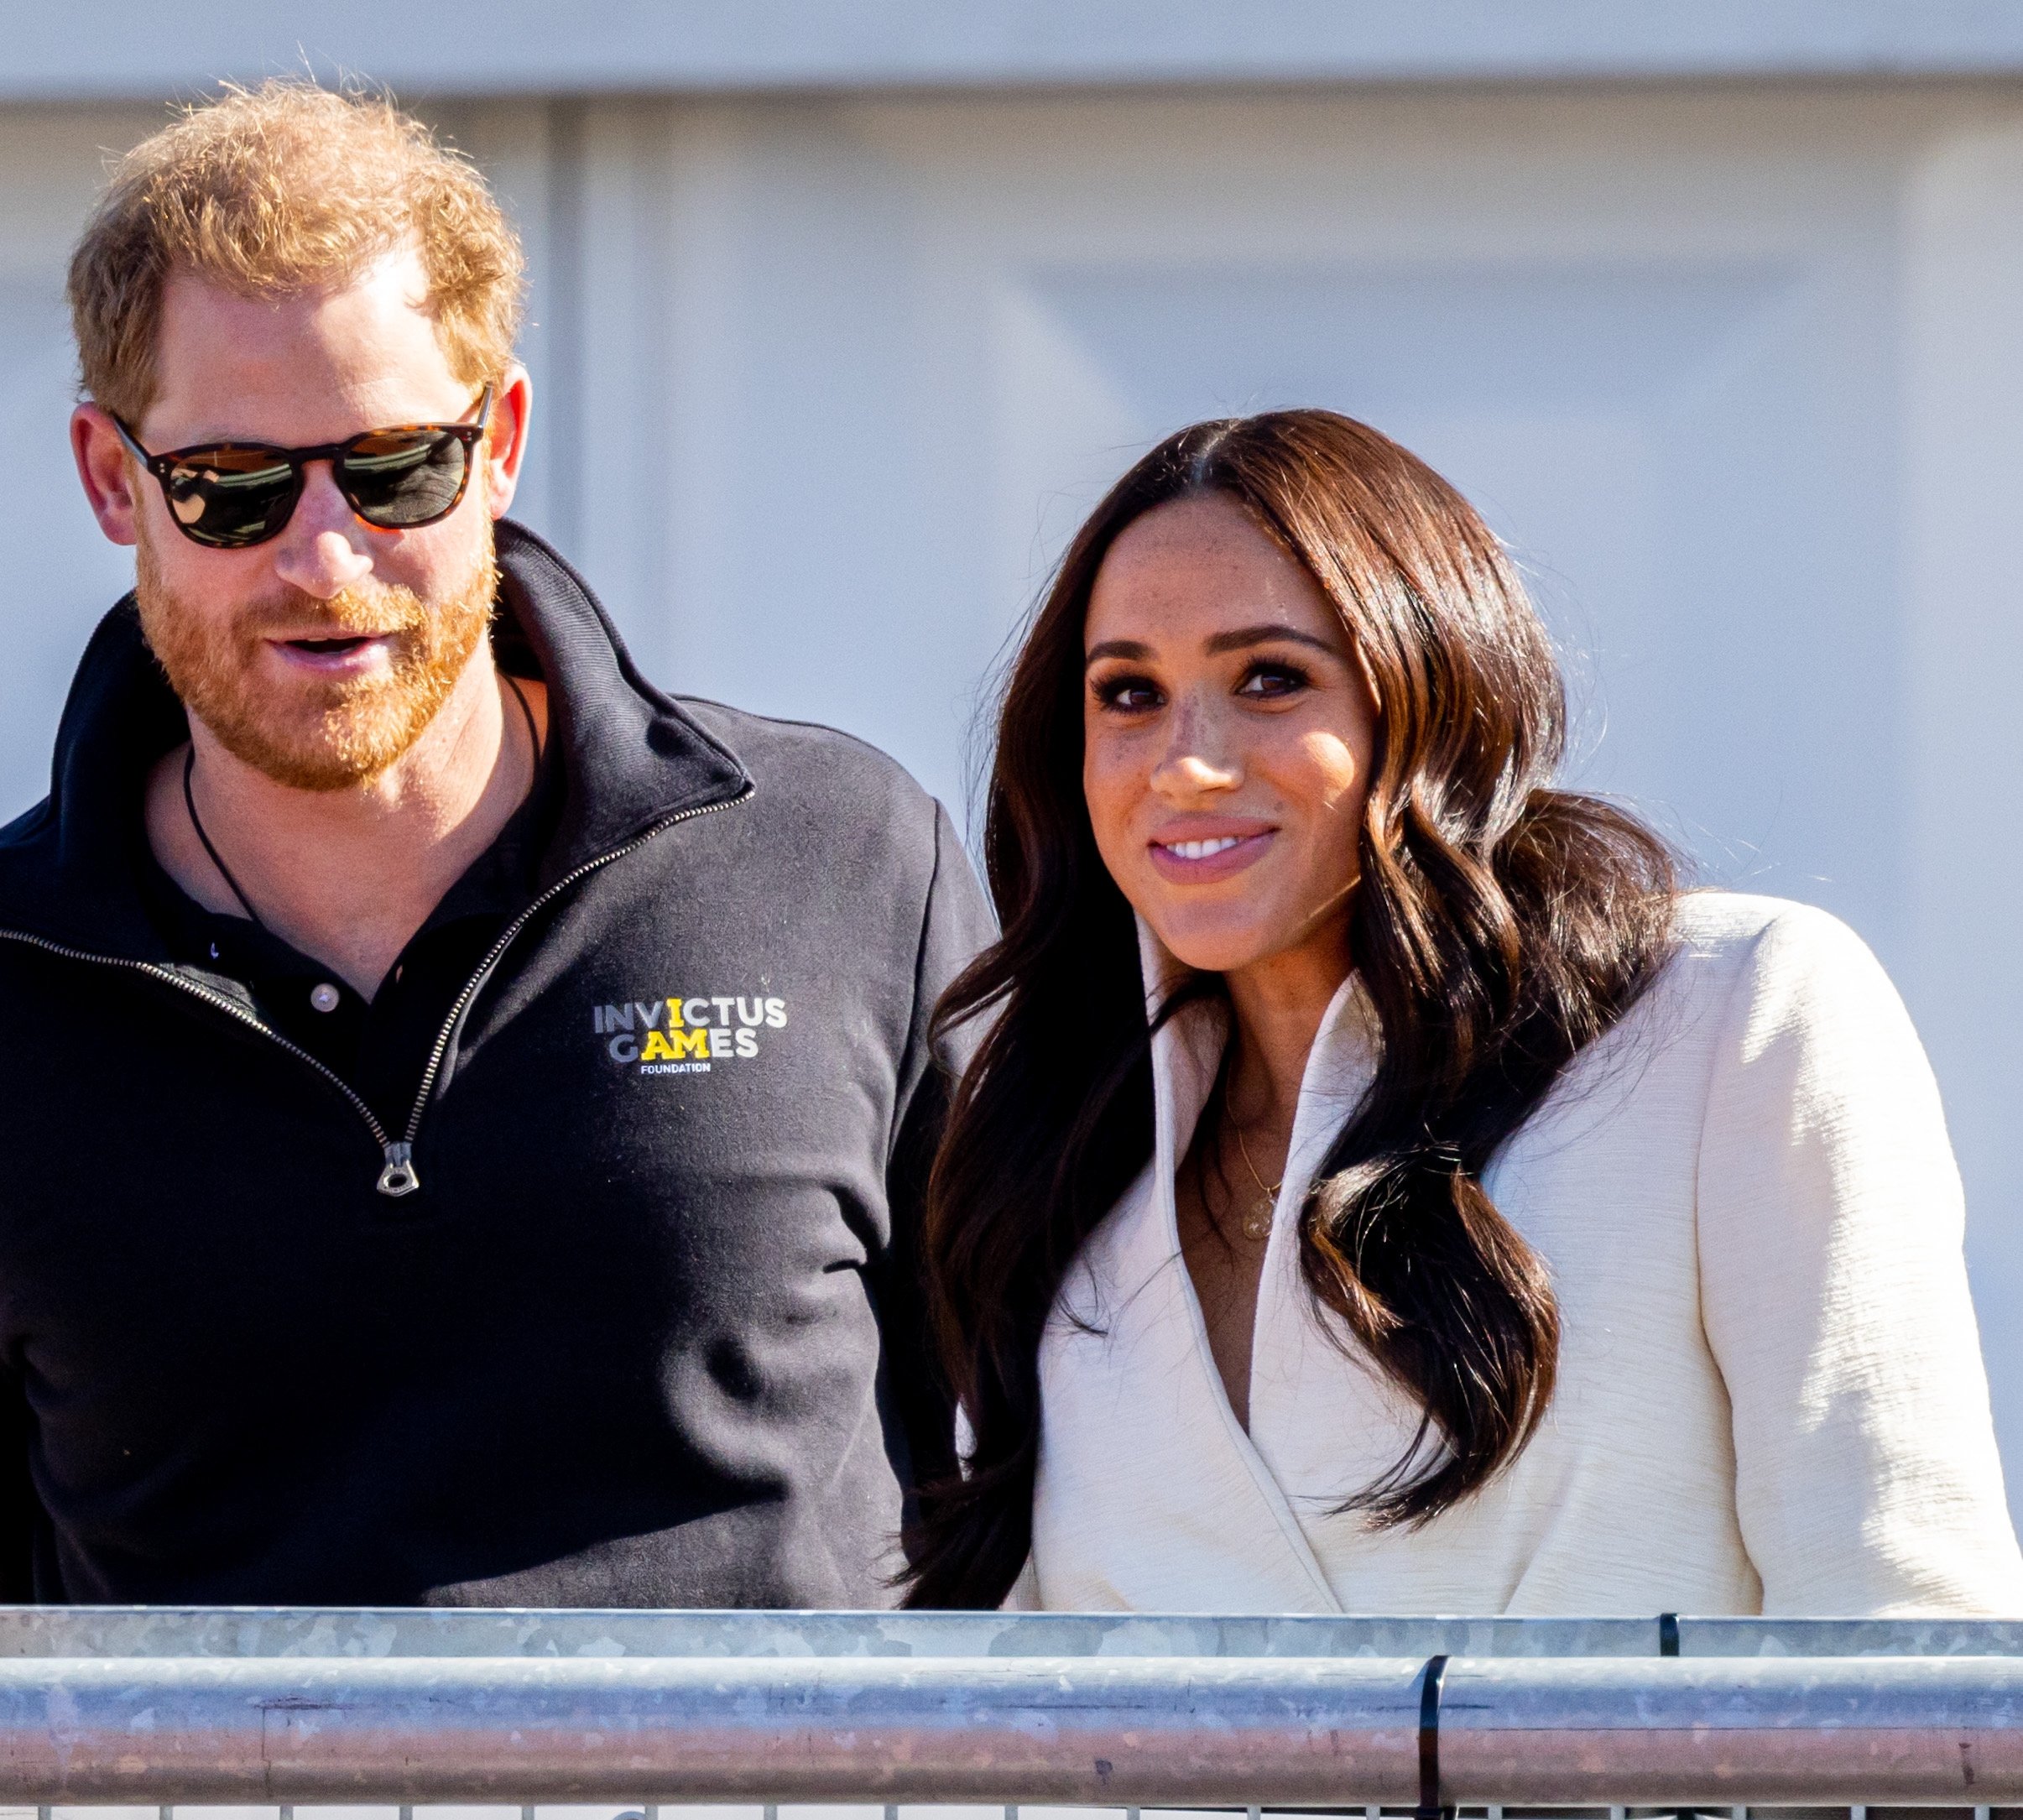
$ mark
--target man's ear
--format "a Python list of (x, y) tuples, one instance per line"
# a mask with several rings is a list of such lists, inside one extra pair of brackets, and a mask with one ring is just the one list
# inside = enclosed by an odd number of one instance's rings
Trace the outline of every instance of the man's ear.
[(133, 489), (143, 478), (111, 417), (96, 404), (81, 403), (73, 411), (70, 425), (71, 444), (77, 470), (89, 503), (104, 535), (112, 543), (129, 546), (137, 543), (139, 503)]
[(509, 365), (495, 387), (483, 450), (487, 507), (493, 518), (502, 517), (509, 509), (527, 449), (532, 409), (532, 382), (525, 368), (516, 362)]

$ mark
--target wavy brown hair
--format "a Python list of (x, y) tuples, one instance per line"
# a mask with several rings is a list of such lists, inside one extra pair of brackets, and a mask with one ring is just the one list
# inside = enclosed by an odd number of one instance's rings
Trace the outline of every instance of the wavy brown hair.
[[(1083, 630), (1092, 582), (1115, 537), (1144, 513), (1190, 495), (1226, 494), (1309, 571), (1339, 613), (1377, 693), (1379, 733), (1352, 906), (1351, 950), (1381, 1031), (1376, 1077), (1329, 1149), (1300, 1217), (1302, 1266), (1311, 1291), (1423, 1412), (1419, 1436), (1385, 1475), (1344, 1497), (1377, 1525), (1421, 1525), (1476, 1490), (1525, 1447), (1552, 1395), (1560, 1322), (1546, 1266), (1483, 1189), (1483, 1171), (1574, 1056), (1624, 1014), (1668, 953), (1676, 876), (1667, 847), (1635, 817), (1603, 801), (1552, 787), (1566, 738), (1565, 695), (1549, 641), (1502, 547), (1463, 498), (1416, 457), (1368, 426), (1325, 410), (1294, 410), (1198, 425), (1163, 441), (1120, 480), (1074, 538), (1008, 676), (988, 795), (984, 860), (1004, 934), (951, 986), (937, 1012), (943, 1025), (988, 1020), (975, 1061), (960, 1085), (931, 1185), (925, 1243), (939, 1353), (972, 1434), (965, 1470), (924, 1490), (908, 1549), (914, 1605), (995, 1605), (1026, 1558), (1041, 1417), (1037, 1359), (1042, 1329), (1076, 1250), (1152, 1154), (1150, 1035), (1131, 911), (1099, 858), (1082, 793)], [(1061, 1005), (1077, 1006), (1075, 1041), (1058, 1040)]]

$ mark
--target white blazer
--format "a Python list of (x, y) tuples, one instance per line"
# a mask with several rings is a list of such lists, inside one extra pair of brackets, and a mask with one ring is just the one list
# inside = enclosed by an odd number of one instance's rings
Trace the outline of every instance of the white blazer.
[[(1574, 1061), (1486, 1174), (1488, 1192), (1548, 1265), (1563, 1322), (1556, 1393), (1530, 1445), (1481, 1491), (1419, 1529), (1381, 1531), (1333, 1507), (1390, 1467), (1410, 1441), (1418, 1414), (1314, 1301), (1297, 1267), (1296, 1222), (1312, 1171), (1371, 1076), (1374, 1024), (1353, 979), (1336, 995), (1309, 1059), (1259, 1291), (1247, 1433), (1225, 1397), (1177, 1239), (1174, 1184), (1224, 1044), (1227, 1012), (1212, 1003), (1183, 1011), (1155, 1040), (1155, 1156), (1083, 1247), (1040, 1346), (1044, 1416), (1030, 1562), (1008, 1604), (1074, 1609), (1387, 1614), (2023, 1615), (2023, 1564), (2009, 1520), (1962, 1254), (1963, 1199), (1933, 1077), (1898, 995), (1861, 941), (1826, 913), (1774, 900), (1708, 893), (1681, 900), (1678, 952), (1622, 1023)], [(1177, 963), (1141, 928), (1147, 977), (1169, 990)]]

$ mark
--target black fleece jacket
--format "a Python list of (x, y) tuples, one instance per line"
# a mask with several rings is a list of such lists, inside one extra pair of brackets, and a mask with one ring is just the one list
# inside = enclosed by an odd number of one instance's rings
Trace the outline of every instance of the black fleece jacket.
[(589, 591), (545, 544), (503, 524), (501, 606), (548, 681), (566, 790), (533, 899), (458, 999), (399, 1130), (263, 1020), (244, 983), (175, 959), (138, 891), (133, 846), (148, 767), (185, 732), (127, 601), (94, 634), (61, 721), (50, 797), (0, 833), (0, 1143), (13, 1161), (0, 1193), (0, 1468), (13, 1480), (2, 1594), (84, 1602), (823, 1606), (888, 1604), (905, 1484), (947, 1460), (951, 1417), (927, 1366), (914, 1247), (922, 1185), (956, 1059), (931, 1053), (927, 1022), (937, 993), (988, 935), (983, 899), (945, 815), (892, 762), (847, 736), (662, 696), (639, 675)]

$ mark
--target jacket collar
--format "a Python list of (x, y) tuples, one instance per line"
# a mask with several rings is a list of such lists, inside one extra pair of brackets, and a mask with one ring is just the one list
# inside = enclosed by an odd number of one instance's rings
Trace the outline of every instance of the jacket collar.
[[(743, 795), (751, 780), (735, 755), (641, 675), (602, 606), (576, 573), (540, 537), (508, 519), (496, 526), (500, 614), (531, 648), (550, 689), (550, 739), (560, 741), (566, 800), (540, 870), (544, 887), (676, 814)], [(98, 624), (79, 666), (58, 727), (50, 796), (0, 832), (0, 926), (92, 953), (160, 962), (168, 956), (137, 894), (133, 866), (144, 779), (154, 760), (187, 736), (186, 716), (148, 649), (131, 593)]]

